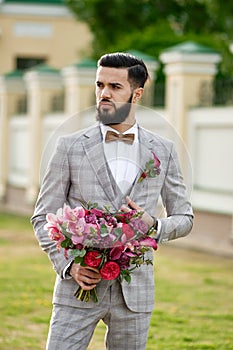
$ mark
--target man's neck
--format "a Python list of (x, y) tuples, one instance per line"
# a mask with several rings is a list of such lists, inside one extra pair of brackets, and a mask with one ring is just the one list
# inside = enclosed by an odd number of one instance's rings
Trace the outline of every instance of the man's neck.
[(125, 123), (116, 124), (108, 125), (112, 128), (116, 130), (120, 133), (123, 133), (131, 128), (135, 123), (135, 120), (134, 123), (131, 124)]

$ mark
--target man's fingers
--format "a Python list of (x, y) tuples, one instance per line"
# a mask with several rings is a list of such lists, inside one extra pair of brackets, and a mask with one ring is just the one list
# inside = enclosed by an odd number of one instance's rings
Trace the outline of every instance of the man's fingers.
[(101, 277), (99, 273), (98, 269), (87, 267), (83, 267), (78, 264), (73, 263), (75, 264), (72, 265), (71, 274), (71, 275), (81, 287), (82, 288), (85, 290), (89, 290), (93, 289), (96, 285), (98, 283), (101, 281)]
[(133, 200), (131, 200), (129, 196), (126, 196), (126, 201), (129, 207), (134, 210), (141, 211), (142, 209), (141, 207), (136, 204)]

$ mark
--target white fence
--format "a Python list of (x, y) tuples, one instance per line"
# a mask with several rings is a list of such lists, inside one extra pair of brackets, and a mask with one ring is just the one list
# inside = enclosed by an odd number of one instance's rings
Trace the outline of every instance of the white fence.
[(226, 107), (224, 108), (203, 108), (190, 110), (188, 114), (188, 124), (189, 128), (188, 133), (188, 146), (192, 160), (193, 172), (193, 192), (192, 201), (194, 208), (226, 214), (233, 214), (233, 157), (232, 153), (233, 149), (233, 107)]
[[(232, 154), (233, 146), (233, 107), (226, 107), (224, 108), (196, 108), (189, 111), (188, 116), (188, 142), (187, 147), (190, 154), (192, 166), (188, 164), (189, 160), (181, 155), (186, 173), (190, 180), (191, 169), (193, 173), (193, 183), (192, 202), (195, 209), (204, 210), (231, 215), (233, 211), (233, 158)], [(27, 115), (22, 116), (15, 116), (11, 118), (10, 123), (9, 140), (10, 144), (9, 175), (8, 177), (10, 185), (21, 188), (26, 188), (28, 184), (28, 175), (30, 167), (29, 154), (30, 145), (29, 142), (29, 119)], [(94, 111), (90, 109), (70, 118), (63, 114), (52, 114), (44, 116), (42, 125), (43, 145), (45, 147), (43, 167), (45, 167), (50, 156), (53, 150), (58, 136), (89, 126), (95, 122), (94, 117)], [(138, 120), (141, 125), (164, 136), (173, 137), (177, 142), (181, 142), (172, 128), (166, 121), (166, 114), (164, 110), (154, 110), (147, 108), (140, 107), (138, 111)], [(181, 150), (180, 144), (177, 150)], [(189, 189), (191, 192), (191, 185)]]

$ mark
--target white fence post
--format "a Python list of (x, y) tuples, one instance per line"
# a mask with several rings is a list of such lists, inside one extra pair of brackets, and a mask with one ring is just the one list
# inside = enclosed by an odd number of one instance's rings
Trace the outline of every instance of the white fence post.
[(59, 73), (60, 72), (45, 65), (30, 71), (25, 74), (25, 78), (28, 94), (28, 106), (29, 128), (30, 135), (29, 136), (30, 148), (29, 152), (30, 166), (28, 177), (29, 181), (26, 193), (26, 198), (29, 203), (33, 203), (37, 197), (39, 186), (40, 163), (42, 151), (42, 116), (48, 111), (49, 101), (53, 93), (61, 90), (61, 78)]
[(14, 72), (9, 73), (4, 76), (0, 77), (0, 200), (4, 201), (6, 194), (6, 190), (8, 181), (9, 169), (9, 131), (9, 120), (12, 114), (16, 114), (17, 104), (17, 99), (25, 95), (25, 89), (21, 73), (17, 71), (12, 71)]
[(65, 113), (69, 116), (73, 115), (95, 104), (94, 91), (95, 78), (96, 70), (97, 66), (95, 61), (91, 60), (84, 60), (76, 64), (63, 68), (62, 73), (64, 79), (65, 91)]
[(186, 141), (187, 131), (187, 111), (189, 107), (194, 107), (199, 105), (200, 98), (199, 96), (201, 85), (204, 81), (209, 84), (212, 80), (217, 71), (216, 65), (221, 61), (221, 56), (214, 50), (205, 46), (197, 44), (193, 42), (186, 42), (165, 50), (160, 57), (165, 66), (166, 82), (166, 109), (169, 120), (176, 129), (180, 136)]

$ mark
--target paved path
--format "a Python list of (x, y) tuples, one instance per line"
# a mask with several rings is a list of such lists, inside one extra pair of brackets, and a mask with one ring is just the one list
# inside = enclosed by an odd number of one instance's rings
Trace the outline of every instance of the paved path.
[(169, 244), (181, 247), (193, 249), (223, 256), (233, 258), (233, 242), (232, 219), (230, 216), (226, 216), (215, 214), (200, 212), (195, 213), (194, 226), (192, 232), (188, 236), (168, 243)]

